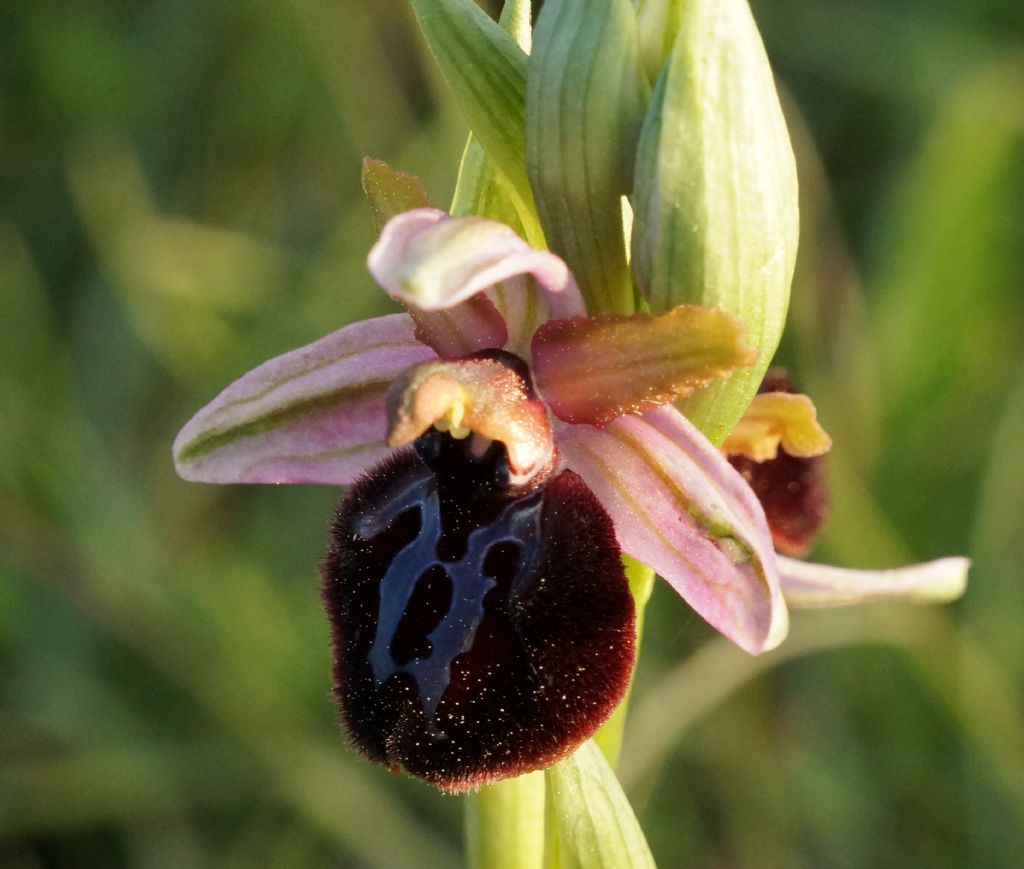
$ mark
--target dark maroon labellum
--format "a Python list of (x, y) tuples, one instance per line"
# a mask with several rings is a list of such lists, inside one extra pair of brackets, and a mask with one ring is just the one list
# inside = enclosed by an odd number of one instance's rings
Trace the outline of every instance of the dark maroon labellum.
[(821, 470), (821, 457), (801, 458), (792, 456), (780, 446), (776, 458), (759, 463), (743, 456), (730, 456), (729, 461), (744, 477), (762, 504), (775, 547), (781, 553), (799, 557), (807, 554), (824, 521), (827, 511), (827, 497)]
[(460, 791), (543, 767), (567, 755), (600, 726), (624, 695), (634, 662), (634, 609), (610, 518), (578, 475), (566, 470), (522, 492), (509, 489), (504, 447), (496, 442), (477, 456), (471, 438), (460, 441), (431, 430), (408, 449), (381, 463), (357, 484), (339, 506), (322, 570), (324, 597), (332, 627), (336, 694), (353, 744), (372, 760), (401, 768), (444, 789)]

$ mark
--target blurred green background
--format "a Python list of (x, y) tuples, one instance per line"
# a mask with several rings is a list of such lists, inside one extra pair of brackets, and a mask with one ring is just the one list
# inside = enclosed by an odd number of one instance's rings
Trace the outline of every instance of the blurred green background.
[[(254, 363), (386, 307), (363, 269), (373, 227), (359, 190), (360, 158), (369, 153), (422, 176), (439, 204), (449, 200), (465, 129), (399, 0), (132, 0), (8, 0), (0, 14), (0, 856), (2, 867), (408, 867), (458, 864), (462, 803), (363, 763), (345, 747), (329, 696), (329, 656), (315, 573), (336, 491), (318, 489), (187, 485), (173, 475), (169, 443), (192, 412)], [(797, 615), (783, 649), (755, 660), (730, 647), (663, 588), (653, 600), (621, 774), (662, 867), (956, 867), (1017, 865), (1024, 848), (1024, 231), (1024, 5), (1017, 0), (755, 0), (753, 6), (786, 93), (802, 175), (803, 243), (784, 358), (816, 401), (832, 437), (832, 518), (814, 557), (852, 566), (881, 566), (963, 552), (976, 560), (966, 599), (941, 609), (885, 606)]]

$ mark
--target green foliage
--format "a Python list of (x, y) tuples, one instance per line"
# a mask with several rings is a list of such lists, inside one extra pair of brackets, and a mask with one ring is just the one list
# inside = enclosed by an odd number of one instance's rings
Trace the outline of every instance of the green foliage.
[(634, 295), (626, 256), (621, 199), (632, 191), (634, 158), (647, 97), (647, 85), (639, 65), (636, 19), (629, 0), (548, 0), (537, 22), (533, 51), (528, 62), (525, 135), (528, 171), (548, 245), (565, 260), (578, 281), (590, 312), (611, 311), (630, 314), (634, 309)]
[(553, 765), (545, 771), (549, 824), (553, 828), (545, 856), (545, 869), (616, 869), (623, 866), (632, 869), (653, 869), (654, 863), (649, 848), (631, 807), (613, 771), (598, 746), (589, 740), (568, 758)]
[(682, 303), (721, 308), (739, 317), (745, 326), (745, 343), (760, 352), (755, 364), (709, 386), (679, 404), (682, 410), (714, 443), (720, 443), (742, 415), (756, 391), (778, 345), (784, 325), (797, 249), (798, 225), (797, 178), (792, 149), (770, 67), (747, 0), (693, 0), (683, 6), (675, 42), (648, 108), (636, 161), (636, 185), (632, 200), (636, 216), (632, 240), (634, 273), (640, 291), (656, 314)]
[[(364, 271), (374, 223), (359, 186), (365, 154), (422, 177), (434, 203), (450, 196), (468, 128), (442, 86), (404, 4), (294, 0), (278, 4), (76, 0), (66, 4), (15, 3), (0, 39), (0, 713), (0, 866), (454, 866), (459, 859), (462, 802), (367, 766), (346, 748), (329, 695), (330, 662), (316, 570), (336, 492), (298, 487), (221, 488), (183, 483), (172, 473), (169, 443), (200, 403), (260, 360), (388, 307)], [(780, 651), (754, 659), (725, 644), (662, 588), (654, 591), (619, 771), (660, 866), (943, 867), (1014, 865), (1024, 847), (1024, 723), (1020, 710), (1024, 600), (1020, 578), (1024, 399), (1023, 132), (1019, 113), (1024, 27), (1016, 1), (790, 2), (753, 4), (772, 62), (791, 95), (802, 189), (802, 245), (783, 356), (817, 404), (834, 442), (831, 521), (816, 557), (864, 567), (963, 552), (977, 559), (966, 600), (951, 609), (878, 608), (800, 615)]]
[(525, 85), (527, 57), (512, 35), (488, 17), (470, 0), (410, 0), (424, 37), (473, 133), (482, 146), (524, 225), (531, 224), (534, 207), (526, 171), (524, 140)]

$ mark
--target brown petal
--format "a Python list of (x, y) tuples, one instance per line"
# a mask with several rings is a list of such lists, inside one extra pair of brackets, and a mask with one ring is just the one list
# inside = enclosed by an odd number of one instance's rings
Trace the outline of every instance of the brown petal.
[(736, 318), (720, 310), (683, 305), (658, 316), (642, 313), (630, 315), (603, 314), (595, 317), (554, 320), (540, 326), (531, 344), (537, 384), (555, 415), (567, 422), (603, 426), (625, 413), (635, 414), (670, 401), (754, 361), (755, 354), (741, 344), (741, 326)]

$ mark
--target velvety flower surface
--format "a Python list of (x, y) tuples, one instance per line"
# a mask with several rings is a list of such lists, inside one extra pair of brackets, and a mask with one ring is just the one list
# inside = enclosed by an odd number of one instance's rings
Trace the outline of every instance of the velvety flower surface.
[[(340, 509), (325, 566), (325, 597), (332, 614), (339, 696), (354, 741), (369, 756), (455, 790), (542, 766), (572, 750), (598, 727), (625, 691), (633, 659), (632, 606), (619, 561), (619, 549), (655, 570), (707, 621), (746, 651), (757, 654), (778, 645), (788, 631), (786, 588), (795, 602), (816, 605), (887, 596), (945, 600), (961, 592), (967, 563), (962, 558), (869, 575), (778, 558), (761, 503), (741, 474), (672, 404), (672, 400), (751, 362), (737, 320), (719, 311), (682, 306), (660, 315), (588, 312), (573, 277), (558, 256), (531, 248), (510, 229), (495, 221), (420, 208), (387, 222), (367, 261), (374, 279), (408, 311), (357, 323), (261, 365), (227, 388), (184, 427), (173, 446), (180, 475), (207, 482), (314, 483), (355, 487)], [(524, 660), (502, 663), (476, 653), (487, 644), (522, 648)], [(482, 692), (499, 698), (486, 712), (472, 711)], [(505, 723), (495, 731), (484, 723), (495, 715)]]
[(565, 469), (522, 491), (510, 490), (503, 447), (496, 444), (474, 457), (470, 441), (435, 431), (418, 438), (415, 451), (399, 450), (355, 485), (340, 506), (323, 566), (323, 595), (331, 619), (336, 696), (353, 743), (371, 760), (402, 769), (449, 791), (460, 791), (550, 765), (566, 756), (593, 733), (622, 700), (635, 660), (635, 611), (611, 520), (577, 474)]

